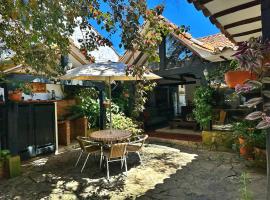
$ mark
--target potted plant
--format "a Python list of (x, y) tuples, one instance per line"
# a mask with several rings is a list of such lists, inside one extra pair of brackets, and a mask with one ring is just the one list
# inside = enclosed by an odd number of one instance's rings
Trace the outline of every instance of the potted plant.
[(251, 72), (252, 71), (245, 71), (247, 70), (241, 71), (242, 70), (238, 70), (236, 71), (229, 71), (225, 73), (225, 77), (224, 78), (226, 83), (229, 88), (235, 88), (235, 86), (239, 84), (239, 85), (243, 85), (247, 80), (256, 80), (256, 74)]
[(233, 109), (237, 108), (240, 104), (240, 99), (239, 95), (235, 92), (232, 93), (225, 96), (225, 103), (231, 107), (229, 108), (233, 108)]
[[(238, 61), (240, 67), (246, 70), (253, 71), (251, 72), (256, 73), (257, 80), (255, 81), (250, 80), (246, 83), (251, 85), (253, 90), (259, 90), (259, 96), (253, 98), (248, 100), (244, 105), (250, 108), (254, 108), (254, 111), (246, 116), (246, 120), (254, 121), (254, 128), (263, 130), (270, 128), (270, 117), (268, 113), (270, 109), (269, 105), (270, 101), (270, 92), (269, 88), (270, 84), (269, 70), (270, 42), (268, 41), (263, 42), (261, 37), (257, 38), (252, 38), (248, 41), (241, 44), (236, 54), (234, 55)], [(254, 150), (255, 154), (263, 152), (259, 150), (257, 146), (264, 147), (265, 143), (262, 141), (266, 139), (265, 138), (264, 131), (261, 131), (257, 134), (253, 134), (253, 141), (255, 146)]]
[(242, 69), (240, 71), (239, 67), (239, 63), (237, 61), (233, 60), (227, 67), (224, 71), (224, 79), (226, 83), (229, 88), (235, 88), (236, 85), (242, 85), (244, 84), (246, 80), (255, 80), (257, 75), (250, 70)]
[(106, 108), (110, 108), (111, 104), (110, 100), (107, 99), (103, 101), (103, 106)]
[(14, 84), (12, 85), (14, 89), (11, 91), (9, 91), (9, 100), (14, 101), (16, 101), (17, 102), (22, 100), (22, 95), (23, 93), (27, 95), (31, 95), (32, 93), (32, 88), (30, 84), (28, 83), (14, 82), (16, 83), (12, 83)]
[(22, 91), (17, 89), (16, 90), (10, 91), (9, 92), (8, 96), (9, 100), (13, 101), (18, 102), (22, 100)]
[(253, 135), (254, 147), (254, 152), (255, 160), (264, 161), (265, 163), (266, 157), (266, 131), (264, 130), (259, 130), (257, 129), (256, 133), (255, 131)]
[(250, 122), (246, 120), (243, 121), (234, 123), (232, 128), (234, 137), (237, 141), (238, 139), (239, 149), (239, 154), (245, 158), (249, 159), (253, 157), (253, 141), (251, 135), (253, 134), (254, 128), (253, 123)]
[(6, 163), (8, 158), (10, 157), (10, 151), (8, 150), (0, 150), (0, 178), (7, 177), (8, 177), (7, 163)]

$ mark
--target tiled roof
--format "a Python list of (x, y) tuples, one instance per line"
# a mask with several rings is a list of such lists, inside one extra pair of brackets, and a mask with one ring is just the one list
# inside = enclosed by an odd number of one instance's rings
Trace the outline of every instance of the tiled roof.
[(211, 47), (215, 49), (219, 49), (221, 51), (225, 48), (230, 48), (234, 49), (235, 47), (235, 46), (226, 36), (221, 33), (216, 33), (218, 34), (211, 35), (204, 37), (198, 38), (196, 39), (203, 43), (203, 45), (211, 46)]
[[(179, 34), (172, 33), (173, 36), (178, 39), (181, 43), (189, 48), (192, 52), (197, 54), (202, 58), (212, 62), (225, 61), (221, 56), (225, 57), (227, 59), (231, 59), (231, 54), (236, 50), (236, 46), (228, 39), (224, 35), (220, 33), (200, 38), (193, 38), (191, 34), (187, 32), (183, 32)], [(129, 65), (135, 64), (140, 65), (144, 65), (147, 61), (147, 55), (142, 53), (137, 50), (132, 51), (128, 50), (120, 59), (120, 61), (125, 63)], [(171, 22), (163, 16), (159, 16), (160, 20), (164, 20), (167, 25), (174, 29), (178, 26)], [(147, 24), (146, 22), (142, 28), (142, 32), (147, 25)], [(230, 51), (225, 51), (230, 48)]]
[[(226, 36), (221, 33), (219, 33), (212, 35), (207, 36), (199, 38), (195, 38), (189, 33), (186, 32), (182, 33), (178, 34), (180, 35), (173, 34), (181, 40), (185, 40), (187, 45), (193, 46), (200, 49), (212, 52), (213, 53), (222, 51), (225, 48), (230, 48), (234, 49), (235, 48), (235, 44), (230, 41)], [(178, 26), (176, 25), (163, 16), (160, 16), (160, 18), (165, 20), (169, 26), (176, 27)]]
[[(205, 44), (198, 40), (194, 38), (193, 38), (191, 34), (187, 32), (183, 32), (178, 35), (174, 33), (173, 34), (174, 36), (183, 41), (185, 41), (186, 45), (189, 45), (191, 48), (192, 46), (206, 51), (213, 52), (214, 52), (215, 49), (210, 45)], [(179, 27), (177, 25), (173, 23), (163, 16), (159, 16), (161, 20), (162, 19), (165, 20), (165, 21), (169, 27), (170, 26), (175, 29), (175, 28)]]

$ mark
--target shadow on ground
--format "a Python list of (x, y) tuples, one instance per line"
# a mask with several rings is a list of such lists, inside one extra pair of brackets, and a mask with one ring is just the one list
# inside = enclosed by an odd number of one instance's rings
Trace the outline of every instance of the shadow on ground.
[(111, 177), (110, 181), (106, 180), (106, 173), (104, 169), (100, 170), (98, 165), (99, 161), (93, 157), (89, 161), (83, 173), (79, 173), (83, 162), (83, 159), (79, 166), (75, 168), (74, 165), (79, 152), (78, 150), (71, 150), (59, 155), (53, 155), (41, 158), (31, 162), (25, 163), (22, 176), (7, 180), (0, 181), (0, 199), (105, 199), (178, 199), (189, 200), (239, 199), (241, 196), (241, 184), (240, 177), (243, 172), (247, 170), (249, 176), (248, 183), (253, 199), (265, 199), (266, 174), (246, 168), (237, 155), (229, 153), (202, 151), (176, 145), (170, 146), (149, 144), (144, 149), (143, 164), (140, 164), (136, 154), (129, 155), (128, 160), (128, 176), (123, 175), (120, 163), (112, 163), (110, 166)]

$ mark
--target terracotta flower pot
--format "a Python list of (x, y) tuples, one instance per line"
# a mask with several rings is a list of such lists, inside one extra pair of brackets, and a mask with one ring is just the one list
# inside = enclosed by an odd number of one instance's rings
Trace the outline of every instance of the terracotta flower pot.
[(252, 147), (251, 147), (246, 144), (246, 140), (244, 138), (240, 137), (239, 138), (239, 144), (240, 146), (239, 151), (240, 155), (246, 158), (247, 159), (251, 159), (252, 157), (252, 151), (253, 151)]
[(267, 150), (263, 149), (257, 147), (252, 148), (254, 149), (255, 158), (256, 157), (262, 158), (266, 159), (266, 151)]
[(238, 84), (243, 85), (246, 80), (251, 79), (249, 80), (254, 80), (256, 79), (256, 75), (253, 73), (249, 71), (230, 71), (226, 73), (225, 74), (225, 81), (228, 86), (228, 87), (233, 88)]
[(20, 91), (15, 91), (10, 93), (9, 94), (9, 100), (18, 102), (22, 100), (22, 92)]
[(252, 148), (254, 149), (254, 164), (258, 167), (260, 167), (266, 169), (267, 165), (266, 156), (266, 151), (267, 150), (263, 149), (257, 147)]

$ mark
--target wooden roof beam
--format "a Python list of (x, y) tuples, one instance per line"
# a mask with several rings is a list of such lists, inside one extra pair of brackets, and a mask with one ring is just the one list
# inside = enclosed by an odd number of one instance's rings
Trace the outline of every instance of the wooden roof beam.
[(242, 10), (256, 6), (260, 4), (262, 2), (259, 0), (256, 0), (243, 4), (237, 6), (224, 10), (221, 11), (212, 15), (210, 18), (216, 18), (221, 17), (225, 15), (226, 15)]
[(231, 37), (235, 37), (233, 38), (238, 37), (239, 37), (252, 34), (255, 33), (261, 32), (262, 30), (262, 28), (258, 28), (260, 29), (256, 29), (244, 32), (235, 34), (232, 34)]
[(206, 4), (214, 0), (188, 0), (189, 3), (194, 3), (195, 2), (201, 4), (201, 5)]
[(224, 29), (228, 29), (243, 25), (259, 21), (261, 20), (261, 16), (256, 16), (258, 17), (255, 17), (243, 20), (229, 24), (225, 25), (224, 28)]

